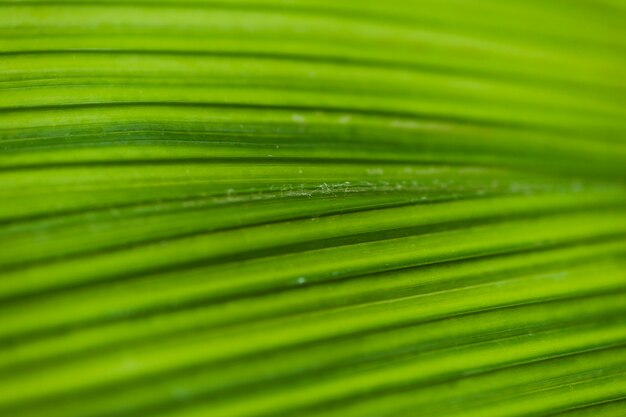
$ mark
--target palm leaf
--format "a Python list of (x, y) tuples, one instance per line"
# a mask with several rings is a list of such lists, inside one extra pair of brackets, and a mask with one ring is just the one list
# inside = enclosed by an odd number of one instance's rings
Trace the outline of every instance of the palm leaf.
[(617, 0), (525, 1), (418, 0), (364, 1), (296, 0), (166, 1), (3, 0), (0, 9), (0, 415), (13, 416), (80, 417), (129, 416), (621, 416), (626, 413), (626, 49), (624, 4)]

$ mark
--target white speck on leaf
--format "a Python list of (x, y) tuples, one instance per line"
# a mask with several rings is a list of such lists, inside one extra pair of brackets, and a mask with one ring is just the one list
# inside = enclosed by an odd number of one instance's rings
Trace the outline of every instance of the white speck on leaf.
[(367, 172), (369, 175), (382, 175), (384, 174), (384, 170), (381, 168), (369, 168), (368, 167)]
[(299, 114), (292, 114), (291, 119), (292, 117), (292, 121), (299, 123), (304, 123), (305, 121), (305, 117)]

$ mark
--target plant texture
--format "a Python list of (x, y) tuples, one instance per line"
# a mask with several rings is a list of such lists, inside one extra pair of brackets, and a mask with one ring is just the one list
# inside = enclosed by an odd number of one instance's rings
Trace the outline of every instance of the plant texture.
[(0, 0), (0, 417), (276, 417), (283, 416), (392, 417), (626, 417), (626, 2), (617, 0)]

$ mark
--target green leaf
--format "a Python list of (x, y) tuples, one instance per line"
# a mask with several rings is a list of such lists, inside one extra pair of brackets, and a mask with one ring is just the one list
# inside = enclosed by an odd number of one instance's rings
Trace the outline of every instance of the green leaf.
[(626, 415), (626, 121), (626, 7), (619, 0), (391, 0), (385, 3), (371, 0), (131, 0), (0, 0), (0, 415), (13, 417), (250, 416), (616, 417)]

